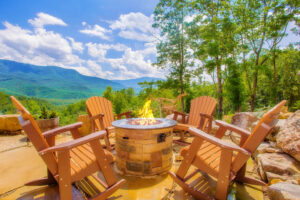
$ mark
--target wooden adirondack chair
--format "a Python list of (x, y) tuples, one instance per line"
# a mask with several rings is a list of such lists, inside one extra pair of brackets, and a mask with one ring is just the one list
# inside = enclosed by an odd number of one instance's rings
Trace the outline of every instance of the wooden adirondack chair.
[[(197, 174), (198, 170), (204, 172), (217, 179), (217, 186), (215, 198), (219, 200), (225, 200), (227, 196), (228, 188), (231, 182), (235, 180), (239, 182), (260, 185), (267, 185), (262, 181), (251, 178), (245, 176), (246, 168), (246, 163), (252, 154), (274, 126), (282, 106), (287, 102), (284, 100), (264, 115), (253, 130), (251, 134), (247, 131), (230, 124), (220, 121), (215, 122), (220, 126), (215, 136), (215, 137), (207, 134), (200, 130), (195, 128), (189, 128), (189, 132), (195, 136), (195, 137), (191, 145), (183, 148), (181, 154), (184, 158), (176, 174), (169, 172), (172, 177), (183, 189), (199, 199), (214, 199), (207, 195), (204, 190), (207, 190), (207, 186), (205, 182), (201, 182), (202, 186), (198, 186), (200, 191), (188, 184), (187, 181)], [(233, 131), (241, 135), (240, 146), (233, 144), (227, 143), (221, 139), (227, 130)], [(194, 165), (197, 169), (196, 171), (187, 176), (186, 175), (191, 165)]]
[[(106, 130), (107, 134), (104, 139), (105, 139), (106, 147), (108, 150), (112, 150), (113, 146), (110, 144), (109, 137), (110, 132), (114, 129), (111, 125), (111, 124), (115, 119), (115, 117), (113, 113), (112, 104), (110, 101), (103, 97), (93, 96), (95, 97), (91, 97), (86, 101), (86, 105), (87, 111), (89, 115), (93, 121), (93, 129), (94, 131), (101, 130)], [(116, 118), (120, 120), (122, 116), (126, 116), (126, 118), (130, 118), (131, 111), (127, 111), (129, 112), (122, 113), (117, 115)]]
[(176, 109), (176, 105), (179, 100), (183, 97), (186, 96), (186, 93), (185, 93), (178, 95), (175, 99), (161, 98), (156, 98), (155, 100), (159, 102), (160, 104), (160, 117), (162, 117), (161, 109), (166, 115), (173, 113)]
[[(92, 175), (106, 190), (99, 194), (95, 199), (105, 199), (108, 197), (118, 189), (125, 183), (124, 179), (117, 181), (110, 164), (114, 159), (113, 155), (109, 152), (103, 149), (99, 139), (103, 139), (106, 134), (105, 131), (96, 132), (84, 137), (80, 137), (78, 130), (82, 123), (80, 122), (62, 127), (47, 131), (43, 133), (40, 130), (37, 124), (31, 115), (15, 97), (11, 96), (11, 98), (15, 106), (21, 115), (19, 118), (20, 124), (30, 140), (47, 166), (48, 170), (48, 177), (29, 182), (24, 185), (49, 185), (58, 183), (59, 187), (60, 199), (72, 199), (72, 183), (80, 180), (90, 175)], [(55, 136), (66, 131), (71, 131), (74, 140), (57, 145), (55, 145)], [(101, 170), (106, 182), (91, 174)]]
[(183, 113), (176, 111), (174, 111), (174, 115), (173, 119), (177, 121), (178, 115), (182, 115), (182, 123), (179, 123), (175, 128), (175, 130), (180, 130), (180, 139), (178, 140), (174, 140), (175, 143), (182, 145), (187, 145), (191, 143), (189, 143), (184, 141), (184, 132), (189, 131), (187, 130), (191, 127), (195, 127), (208, 133), (210, 133), (212, 128), (212, 123), (213, 117), (216, 107), (217, 102), (214, 98), (207, 96), (202, 96), (196, 98), (191, 101), (190, 113), (188, 114)]

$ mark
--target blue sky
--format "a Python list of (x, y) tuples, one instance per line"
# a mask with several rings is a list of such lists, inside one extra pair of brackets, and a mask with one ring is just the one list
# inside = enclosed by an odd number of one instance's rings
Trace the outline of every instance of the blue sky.
[[(126, 79), (137, 78), (146, 76), (159, 77), (163, 78), (167, 73), (152, 66), (151, 63), (155, 61), (156, 53), (156, 45), (159, 32), (152, 28), (153, 16), (153, 12), (158, 0), (0, 0), (0, 59), (7, 59), (27, 63), (45, 66), (51, 65), (74, 69), (85, 75), (98, 77), (108, 79)], [(300, 41), (298, 36), (298, 38), (289, 31), (289, 36), (282, 41), (282, 48), (292, 42)], [(290, 24), (289, 29), (295, 25)]]
[(158, 32), (152, 28), (153, 17), (152, 14), (156, 5), (159, 0), (105, 0), (40, 0), (0, 0), (0, 58), (13, 60), (21, 62), (46, 66), (51, 65), (74, 69), (85, 75), (94, 76), (109, 79), (125, 79), (136, 78), (144, 76), (163, 77), (163, 72), (150, 65), (155, 60), (156, 54), (155, 44)]

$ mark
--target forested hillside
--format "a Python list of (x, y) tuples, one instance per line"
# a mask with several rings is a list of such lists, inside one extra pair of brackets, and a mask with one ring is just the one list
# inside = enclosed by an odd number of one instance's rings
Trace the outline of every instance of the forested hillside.
[[(299, 1), (271, 0), (264, 1), (256, 0), (218, 1), (172, 0), (160, 0), (154, 12), (154, 22), (153, 27), (159, 31), (164, 39), (157, 42), (157, 59), (155, 65), (160, 68), (170, 69), (169, 80), (178, 93), (189, 93), (193, 90), (192, 81), (196, 79), (199, 92), (205, 88), (204, 78), (211, 77), (211, 95), (218, 99), (217, 113), (219, 117), (229, 112), (244, 111), (253, 111), (265, 106), (273, 105), (283, 99), (287, 99), (289, 108), (294, 109), (299, 108), (300, 90), (299, 78), (300, 66), (300, 59), (299, 44), (294, 41), (287, 41), (287, 35), (294, 32), (294, 37), (299, 37)], [(182, 100), (181, 110), (185, 110), (185, 104)]]
[(51, 99), (80, 99), (95, 95), (100, 95), (107, 86), (109, 85), (116, 89), (120, 89), (124, 87), (117, 83), (107, 80), (94, 77), (90, 77), (79, 74), (77, 71), (58, 67), (45, 67), (26, 64), (5, 60), (0, 60), (0, 89), (5, 92), (17, 95), (23, 95)]
[[(288, 45), (282, 46), (282, 42), (286, 39), (287, 33), (293, 31), (299, 34), (299, 3), (295, 1), (243, 1), (182, 1), (160, 0), (155, 9), (153, 27), (159, 31), (163, 40), (157, 41), (157, 58), (153, 67), (167, 69), (166, 80), (137, 79), (124, 81), (120, 80), (114, 82), (102, 79), (84, 76), (75, 71), (56, 67), (45, 67), (28, 65), (0, 59), (0, 89), (6, 93), (18, 96), (25, 105), (34, 115), (39, 116), (42, 106), (57, 111), (63, 124), (76, 121), (78, 115), (85, 112), (84, 100), (91, 96), (102, 95), (113, 102), (115, 114), (132, 109), (135, 115), (147, 99), (152, 99), (152, 105), (155, 116), (159, 116), (159, 105), (155, 99), (159, 97), (174, 98), (180, 94), (187, 93), (177, 106), (178, 110), (188, 112), (191, 99), (205, 95), (215, 97), (218, 101), (216, 117), (220, 119), (224, 115), (242, 111), (254, 111), (275, 105), (285, 98), (290, 111), (300, 110), (300, 57), (299, 44), (292, 42)], [(9, 113), (13, 112), (7, 95), (1, 93), (1, 113)], [(58, 101), (72, 103), (64, 106), (56, 106), (50, 103)], [(294, 30), (288, 30), (288, 24), (295, 23)], [(48, 100), (24, 97), (19, 95), (39, 97)], [(137, 84), (142, 88), (137, 92), (136, 88)]]
[(156, 80), (160, 80), (157, 78), (143, 77), (138, 79), (120, 80), (112, 81), (95, 77), (85, 76), (74, 70), (51, 66), (38, 66), (0, 59), (0, 90), (9, 94), (15, 95), (19, 95), (42, 98), (47, 100), (56, 104), (66, 104), (75, 102), (81, 99), (91, 97), (89, 96), (101, 95), (107, 86), (111, 86), (114, 90), (118, 90), (131, 87), (138, 91), (141, 89), (137, 82)]

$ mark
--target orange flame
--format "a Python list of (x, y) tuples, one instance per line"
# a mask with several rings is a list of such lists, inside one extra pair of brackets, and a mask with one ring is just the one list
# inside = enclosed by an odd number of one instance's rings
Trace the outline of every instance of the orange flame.
[(147, 125), (155, 123), (156, 119), (155, 121), (151, 108), (151, 100), (148, 100), (144, 105), (142, 109), (140, 111), (139, 109), (139, 114), (138, 114), (140, 118), (144, 118), (141, 120), (139, 120), (139, 124), (142, 125)]

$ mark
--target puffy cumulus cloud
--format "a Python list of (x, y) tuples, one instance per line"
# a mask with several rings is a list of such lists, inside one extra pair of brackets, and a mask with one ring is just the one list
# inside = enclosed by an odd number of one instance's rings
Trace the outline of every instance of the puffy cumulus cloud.
[(41, 28), (45, 25), (54, 25), (67, 26), (67, 24), (62, 20), (58, 18), (42, 12), (38, 13), (36, 18), (33, 19), (29, 19), (28, 22), (32, 25), (37, 28)]
[(103, 45), (99, 44), (91, 43), (87, 43), (86, 45), (88, 48), (88, 54), (93, 57), (98, 58), (100, 60), (104, 59), (106, 55), (107, 51), (108, 50), (100, 47)]
[(69, 39), (71, 43), (71, 45), (73, 49), (80, 52), (81, 54), (83, 52), (84, 48), (82, 43), (80, 42), (76, 42), (73, 38), (69, 37), (66, 38)]
[(147, 42), (152, 42), (155, 40), (154, 35), (158, 35), (158, 34), (157, 30), (153, 29), (152, 25), (153, 23), (153, 14), (149, 17), (139, 12), (133, 13), (135, 12), (130, 12), (132, 13), (125, 14), (120, 16), (118, 20), (111, 22), (110, 27), (113, 30), (119, 30), (119, 36), (124, 38), (129, 39)]
[[(101, 76), (101, 78), (120, 79), (125, 79), (136, 78), (144, 76), (163, 77), (163, 72), (152, 66), (152, 61), (151, 63), (150, 57), (156, 55), (156, 49), (154, 44), (148, 43), (146, 44), (144, 49), (138, 50), (134, 50), (130, 47), (123, 44), (111, 44), (91, 43), (87, 43), (86, 45), (88, 49), (88, 54), (92, 57), (98, 61), (96, 62), (102, 63), (108, 70), (113, 72), (113, 74), (109, 74), (105, 73), (106, 77)], [(123, 52), (119, 58), (108, 58), (106, 55), (108, 50), (112, 49), (118, 51)]]
[[(111, 30), (106, 29), (102, 27), (99, 25), (95, 24), (94, 26), (87, 25), (87, 27), (86, 28), (79, 31), (79, 32), (90, 36), (94, 36), (99, 37), (105, 40), (110, 40), (110, 38), (107, 34), (111, 33)], [(83, 23), (84, 27), (86, 24), (87, 23)]]
[(103, 78), (110, 78), (114, 73), (110, 71), (103, 71), (102, 66), (95, 61), (91, 60), (88, 60), (86, 63), (88, 68), (90, 72), (89, 76), (95, 76)]
[(105, 57), (108, 50), (112, 49), (118, 51), (123, 51), (128, 48), (126, 45), (122, 44), (110, 44), (92, 43), (87, 43), (86, 45), (88, 48), (88, 54), (91, 56), (96, 58), (100, 61), (105, 61)]
[(42, 28), (33, 31), (24, 29), (16, 25), (13, 25), (8, 22), (4, 22), (3, 24), (5, 28), (0, 30), (0, 58), (13, 60), (21, 62), (45, 66), (48, 65), (54, 65), (67, 68), (72, 65), (79, 64), (83, 61), (77, 56), (72, 53), (72, 47), (67, 39), (66, 39), (59, 34), (52, 31), (48, 31)]
[[(35, 19), (27, 20), (33, 25), (33, 29), (25, 29), (17, 25), (10, 24), (9, 22), (3, 22), (4, 28), (0, 30), (0, 59), (6, 59), (43, 66), (51, 65), (78, 70), (79, 73), (90, 76), (94, 76), (107, 79), (124, 79), (137, 78), (145, 76), (159, 77), (163, 77), (164, 72), (152, 66), (151, 59), (156, 56), (156, 44), (152, 39), (152, 17), (148, 17), (140, 13), (130, 13), (126, 15), (122, 15), (117, 21), (110, 22), (111, 30), (106, 29), (98, 25), (90, 26), (86, 22), (82, 22), (84, 29), (79, 31), (88, 35), (94, 35), (103, 39), (110, 39), (106, 43), (95, 43), (89, 42), (84, 44), (71, 37), (66, 37), (56, 32), (47, 30), (43, 26), (48, 24), (65, 25), (63, 21), (57, 18), (40, 12)], [(134, 49), (134, 46), (128, 46), (115, 42), (108, 36), (113, 30), (122, 35), (133, 40), (140, 41), (144, 44), (144, 48)], [(106, 56), (110, 50), (118, 51), (118, 57), (113, 58)], [(88, 53), (82, 53), (86, 48)]]

